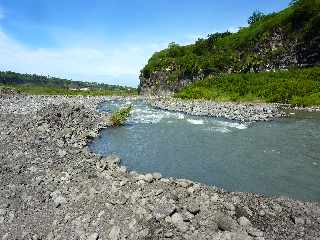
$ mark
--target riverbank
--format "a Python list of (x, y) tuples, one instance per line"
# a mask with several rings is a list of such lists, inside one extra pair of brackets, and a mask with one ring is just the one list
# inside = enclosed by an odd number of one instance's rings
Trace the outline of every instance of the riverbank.
[(205, 116), (223, 118), (230, 120), (234, 120), (242, 122), (268, 121), (279, 118), (286, 117), (287, 115), (286, 111), (290, 110), (295, 111), (320, 112), (320, 106), (308, 107), (303, 107), (293, 106), (289, 104), (247, 102), (226, 102), (222, 101), (200, 100), (187, 100), (175, 98), (170, 98), (149, 98), (147, 103), (151, 106), (159, 109), (177, 112), (181, 112), (196, 116)]
[(257, 103), (243, 103), (223, 102), (219, 102), (203, 100), (185, 100), (173, 98), (154, 98), (156, 99), (151, 99), (147, 102), (153, 107), (165, 110), (180, 112), (183, 112), (191, 115), (200, 116), (206, 116), (222, 118), (244, 122), (264, 121), (268, 121), (277, 118), (284, 117), (287, 115), (281, 109), (281, 105), (277, 104)]
[(115, 156), (102, 157), (89, 152), (87, 147), (88, 141), (97, 135), (100, 128), (107, 127), (106, 120), (107, 116), (96, 111), (97, 104), (113, 98), (85, 97), (49, 97), (15, 96), (0, 99), (0, 177), (1, 181), (0, 196), (0, 236), (4, 239), (118, 239), (255, 239), (319, 239), (320, 217), (320, 203), (301, 202), (283, 198), (268, 198), (252, 193), (230, 193), (215, 187), (210, 187), (186, 180), (168, 179), (162, 178), (159, 173), (141, 175), (135, 172), (129, 172), (125, 166), (121, 166), (119, 157)]

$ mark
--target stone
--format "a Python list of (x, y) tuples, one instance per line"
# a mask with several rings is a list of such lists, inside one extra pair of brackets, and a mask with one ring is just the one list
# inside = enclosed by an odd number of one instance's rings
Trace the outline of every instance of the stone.
[(99, 172), (102, 172), (108, 169), (108, 167), (107, 160), (105, 159), (100, 159), (98, 162), (97, 160), (96, 167)]
[(67, 154), (67, 152), (65, 150), (59, 149), (58, 154), (58, 156), (62, 158), (66, 156)]
[(184, 188), (188, 188), (188, 187), (192, 186), (192, 182), (184, 179), (181, 179), (177, 181), (177, 184), (182, 187)]
[(178, 213), (174, 213), (171, 217), (171, 221), (173, 225), (182, 232), (186, 232), (188, 229), (188, 228), (187, 224), (183, 221), (183, 217)]
[(224, 207), (225, 206), (227, 210), (231, 211), (235, 211), (236, 210), (235, 206), (231, 203), (224, 203)]
[(154, 216), (157, 220), (160, 220), (172, 215), (175, 212), (177, 208), (175, 205), (168, 202), (163, 202), (158, 204), (157, 204), (153, 210), (153, 212), (152, 212)]
[(279, 213), (282, 212), (282, 207), (278, 204), (273, 204), (271, 207), (273, 210)]
[(240, 232), (223, 232), (222, 235), (220, 235), (218, 239), (221, 240), (252, 240), (252, 237), (248, 236), (248, 234)]
[(266, 214), (267, 213), (263, 210), (261, 210), (258, 212), (259, 216), (265, 216)]
[(110, 231), (109, 236), (110, 239), (113, 240), (119, 240), (120, 238), (120, 231), (121, 231), (120, 227), (116, 226), (113, 226)]
[(200, 211), (200, 204), (197, 202), (191, 201), (193, 202), (190, 202), (187, 206), (187, 210), (194, 215), (198, 214)]
[(243, 216), (238, 219), (238, 223), (242, 226), (246, 226), (251, 225), (251, 224), (250, 220)]
[(295, 224), (300, 225), (304, 225), (305, 223), (305, 219), (301, 217), (294, 217), (293, 219)]
[(153, 175), (149, 173), (145, 175), (144, 176), (144, 180), (149, 183), (151, 183), (154, 179)]
[(162, 177), (163, 176), (159, 173), (154, 173), (152, 174), (154, 179), (156, 180), (160, 180)]
[(249, 235), (256, 237), (263, 237), (264, 233), (260, 230), (253, 227), (250, 227), (246, 229)]
[(110, 156), (106, 157), (106, 160), (109, 164), (114, 165), (119, 165), (121, 161), (120, 157), (116, 155), (108, 155)]
[(66, 199), (62, 196), (60, 195), (54, 198), (55, 207), (59, 207), (63, 204), (66, 203)]
[(98, 240), (99, 238), (99, 237), (98, 233), (93, 233), (86, 239), (89, 240)]
[(239, 228), (237, 223), (234, 219), (227, 215), (221, 212), (219, 212), (215, 214), (215, 220), (218, 226), (218, 228), (224, 231), (229, 231), (231, 232), (237, 230)]

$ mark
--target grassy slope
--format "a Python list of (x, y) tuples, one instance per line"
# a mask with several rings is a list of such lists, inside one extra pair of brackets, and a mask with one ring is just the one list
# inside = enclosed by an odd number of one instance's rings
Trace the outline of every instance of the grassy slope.
[(315, 68), (301, 69), (295, 69), (287, 71), (256, 73), (250, 73), (223, 75), (204, 79), (193, 84), (183, 89), (174, 96), (186, 99), (203, 99), (229, 101), (258, 101), (273, 102), (288, 103), (307, 106), (314, 105), (320, 105), (320, 67), (313, 67)]

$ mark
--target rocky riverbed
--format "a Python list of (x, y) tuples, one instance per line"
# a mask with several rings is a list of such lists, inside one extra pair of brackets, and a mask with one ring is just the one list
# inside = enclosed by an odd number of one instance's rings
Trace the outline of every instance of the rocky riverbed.
[(200, 116), (205, 116), (216, 117), (239, 121), (243, 122), (266, 121), (286, 116), (285, 112), (281, 110), (281, 104), (254, 103), (243, 103), (223, 102), (219, 102), (199, 100), (184, 100), (172, 98), (156, 98), (149, 100), (149, 104), (154, 107), (165, 110), (182, 112), (193, 115)]
[(230, 193), (215, 187), (211, 187), (185, 180), (162, 178), (160, 173), (139, 174), (127, 171), (126, 166), (121, 166), (119, 157), (115, 156), (101, 157), (88, 151), (87, 142), (98, 134), (99, 129), (107, 126), (107, 116), (96, 111), (97, 104), (110, 98), (75, 97), (46, 97), (11, 96), (0, 98), (0, 239), (87, 239), (91, 240), (104, 239), (118, 240), (123, 239), (215, 239), (219, 240), (270, 239), (320, 239), (320, 203), (301, 202), (283, 198), (268, 198), (252, 193)]

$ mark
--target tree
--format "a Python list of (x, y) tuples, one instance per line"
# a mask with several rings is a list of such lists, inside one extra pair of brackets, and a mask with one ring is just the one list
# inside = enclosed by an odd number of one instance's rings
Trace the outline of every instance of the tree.
[(257, 10), (253, 12), (252, 16), (249, 17), (248, 22), (249, 25), (253, 24), (261, 20), (267, 16), (262, 12)]

